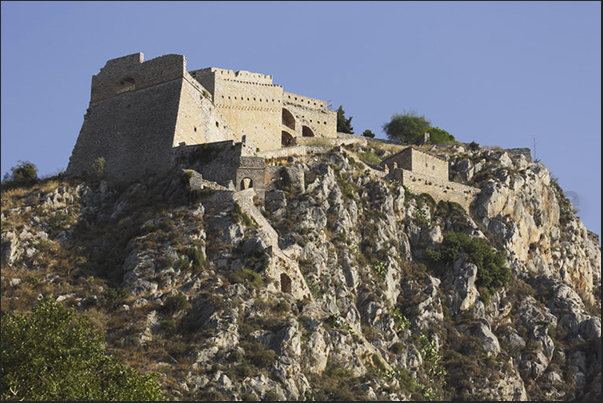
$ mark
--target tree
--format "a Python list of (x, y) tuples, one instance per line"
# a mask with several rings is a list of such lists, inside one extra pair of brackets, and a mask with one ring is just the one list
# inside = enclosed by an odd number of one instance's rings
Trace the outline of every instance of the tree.
[(344, 110), (343, 109), (341, 104), (337, 111), (337, 132), (353, 134), (353, 128), (351, 125), (351, 121), (353, 117), (346, 119)]
[(363, 133), (364, 138), (365, 137), (374, 138), (375, 136), (375, 135), (370, 129), (366, 129)]
[(445, 144), (454, 142), (455, 140), (454, 136), (449, 134), (448, 132), (437, 127), (430, 127), (427, 132), (430, 133), (430, 144)]
[(6, 173), (3, 179), (3, 185), (10, 187), (14, 187), (27, 186), (34, 184), (38, 181), (38, 170), (36, 166), (32, 163), (28, 161), (23, 161), (19, 160), (19, 164), (17, 166), (10, 168), (10, 173)]
[(384, 124), (383, 129), (391, 141), (399, 141), (405, 143), (416, 143), (421, 139), (424, 133), (428, 132), (431, 126), (431, 122), (424, 117), (426, 116), (418, 116), (415, 111), (406, 112), (403, 114), (394, 113), (389, 123)]
[(0, 394), (2, 400), (54, 400), (71, 401), (94, 400), (165, 400), (157, 383), (158, 373), (140, 375), (135, 369), (124, 366), (114, 357), (107, 355), (104, 345), (104, 335), (94, 329), (85, 315), (77, 317), (74, 308), (68, 309), (53, 300), (39, 300), (29, 314), (9, 313), (3, 315), (1, 326), (1, 357)]

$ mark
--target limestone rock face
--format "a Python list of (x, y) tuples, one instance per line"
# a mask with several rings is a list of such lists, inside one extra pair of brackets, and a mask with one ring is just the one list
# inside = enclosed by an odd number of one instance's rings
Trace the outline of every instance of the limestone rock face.
[[(107, 340), (113, 355), (129, 357), (140, 372), (158, 370), (167, 395), (176, 400), (462, 400), (600, 400), (601, 331), (600, 308), (601, 253), (546, 168), (522, 155), (500, 150), (468, 150), (455, 146), (432, 146), (449, 164), (451, 179), (481, 189), (468, 211), (455, 203), (438, 203), (428, 194), (415, 194), (407, 187), (362, 161), (370, 149), (354, 143), (335, 149), (318, 145), (314, 154), (278, 159), (270, 172), (279, 172), (285, 165), (291, 181), (266, 183), (264, 200), (251, 189), (236, 191), (204, 181), (204, 188), (193, 191), (182, 185), (181, 172), (116, 186), (107, 182), (43, 185), (2, 196), (2, 308), (24, 307), (35, 299), (50, 298), (93, 315), (94, 321), (108, 329)], [(496, 273), (474, 251), (446, 243), (455, 232), (482, 239), (492, 251), (501, 251), (512, 278), (505, 286), (488, 288), (484, 279)], [(371, 153), (382, 156), (395, 155), (398, 146), (373, 144)]]

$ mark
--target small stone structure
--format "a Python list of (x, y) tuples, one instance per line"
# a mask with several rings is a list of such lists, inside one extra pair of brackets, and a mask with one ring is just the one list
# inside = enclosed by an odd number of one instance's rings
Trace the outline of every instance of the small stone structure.
[(406, 186), (413, 192), (417, 194), (426, 193), (430, 194), (436, 202), (441, 200), (459, 203), (468, 212), (472, 202), (480, 190), (476, 188), (449, 181), (449, 168), (447, 160), (437, 155), (416, 146), (409, 146), (400, 152), (382, 161), (380, 165), (385, 169), (389, 176)]

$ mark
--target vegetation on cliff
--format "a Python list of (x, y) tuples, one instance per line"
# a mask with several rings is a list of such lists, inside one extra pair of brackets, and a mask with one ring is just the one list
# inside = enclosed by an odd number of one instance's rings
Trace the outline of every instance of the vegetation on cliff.
[[(118, 356), (123, 369), (149, 387), (153, 372), (165, 398), (181, 400), (451, 400), (469, 399), (524, 400), (600, 399), (600, 252), (543, 165), (497, 150), (465, 149), (458, 145), (433, 149), (449, 162), (451, 179), (482, 189), (468, 212), (456, 203), (435, 200), (428, 194), (415, 194), (371, 166), (399, 150), (398, 146), (372, 140), (367, 145), (336, 148), (327, 153), (275, 161), (274, 175), (267, 187), (265, 200), (235, 199), (232, 191), (209, 189), (193, 190), (181, 170), (131, 183), (65, 181), (60, 177), (48, 178), (27, 187), (2, 188), (2, 272), (1, 293), (3, 369), (6, 333), (44, 307), (70, 322), (73, 330), (95, 350), (81, 354), (82, 361)], [(309, 296), (297, 299), (294, 287), (288, 288), (286, 278), (306, 284)], [(22, 365), (45, 362), (43, 353), (10, 362)], [(28, 399), (44, 397), (41, 391)]]

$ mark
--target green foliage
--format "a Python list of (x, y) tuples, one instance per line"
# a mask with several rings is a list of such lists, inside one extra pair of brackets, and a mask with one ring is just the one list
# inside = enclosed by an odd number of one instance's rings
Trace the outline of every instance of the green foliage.
[(335, 329), (344, 329), (348, 331), (352, 334), (356, 334), (356, 333), (349, 323), (338, 314), (335, 314), (328, 317), (325, 322), (330, 326)]
[(20, 159), (18, 165), (10, 168), (10, 174), (8, 171), (5, 175), (2, 181), (2, 186), (8, 188), (12, 188), (24, 186), (29, 186), (34, 184), (39, 181), (38, 174), (38, 170), (36, 166), (32, 163), (28, 161), (21, 161)]
[(229, 280), (234, 283), (244, 283), (250, 285), (254, 289), (260, 289), (263, 287), (264, 283), (262, 276), (252, 270), (245, 268), (241, 270), (235, 271), (230, 275)]
[(462, 233), (450, 233), (445, 235), (441, 246), (439, 250), (426, 250), (426, 257), (430, 260), (437, 262), (452, 263), (460, 256), (461, 252), (465, 252), (467, 261), (476, 265), (478, 269), (477, 274), (477, 285), (485, 287), (491, 290), (505, 286), (512, 280), (511, 271), (506, 265), (505, 255), (503, 251), (494, 251), (494, 248), (489, 244), (487, 240), (480, 238), (472, 238), (466, 234)]
[(189, 259), (190, 263), (191, 272), (194, 274), (198, 274), (202, 272), (207, 266), (206, 259), (204, 253), (195, 247), (186, 247), (181, 250), (181, 253)]
[(363, 133), (362, 135), (365, 137), (372, 138), (376, 137), (375, 136), (375, 135), (370, 129), (366, 129)]
[(370, 264), (370, 266), (373, 272), (379, 276), (379, 278), (384, 279), (386, 275), (385, 265), (384, 265), (383, 261), (375, 261)]
[(242, 223), (248, 227), (257, 228), (257, 226), (253, 220), (245, 213), (242, 210), (238, 202), (235, 201), (233, 207), (229, 213), (230, 218), (234, 221), (238, 223)]
[(353, 128), (351, 125), (352, 116), (348, 119), (346, 119), (344, 109), (343, 111), (342, 105), (338, 108), (337, 113), (337, 132), (353, 134)]
[(430, 127), (427, 131), (430, 135), (430, 140), (431, 144), (446, 144), (455, 142), (454, 136), (449, 134), (448, 132), (437, 127)]
[(106, 309), (111, 311), (115, 310), (124, 303), (127, 298), (130, 294), (128, 290), (120, 287), (116, 288), (111, 287), (103, 291), (101, 295), (101, 305), (105, 307)]
[(382, 159), (371, 151), (366, 151), (359, 154), (361, 160), (367, 163), (375, 165), (379, 165), (381, 163)]
[(67, 213), (59, 211), (53, 215), (49, 217), (47, 222), (49, 226), (54, 233), (67, 229), (72, 223), (72, 217)]
[(415, 210), (415, 217), (420, 227), (424, 227), (427, 225), (428, 221), (427, 217), (427, 213), (424, 208), (423, 209), (422, 207)]
[(170, 314), (174, 314), (187, 309), (189, 309), (193, 306), (191, 304), (185, 296), (181, 294), (176, 294), (178, 295), (173, 295), (168, 297), (164, 302), (162, 307), (164, 311)]
[(396, 328), (397, 331), (401, 331), (404, 330), (409, 329), (411, 324), (409, 320), (402, 314), (402, 310), (398, 306), (394, 311), (392, 315), (393, 316)]
[(2, 400), (52, 400), (71, 401), (94, 400), (164, 400), (157, 382), (158, 374), (140, 375), (137, 371), (122, 364), (116, 358), (107, 355), (104, 345), (104, 335), (94, 329), (86, 317), (76, 317), (75, 309), (67, 309), (62, 305), (51, 300), (46, 301), (42, 300), (37, 303), (30, 314), (8, 313), (2, 317), (1, 330), (1, 376), (0, 391)]
[(93, 163), (91, 168), (93, 177), (97, 179), (102, 179), (105, 175), (105, 171), (106, 161), (104, 157), (99, 157)]
[(424, 133), (428, 132), (431, 127), (431, 122), (424, 117), (426, 116), (418, 116), (415, 111), (406, 112), (403, 114), (394, 113), (389, 123), (384, 124), (383, 129), (390, 140), (406, 143), (416, 143), (421, 139)]
[(473, 151), (476, 151), (480, 148), (478, 143), (474, 141), (472, 141), (469, 145), (469, 149)]

